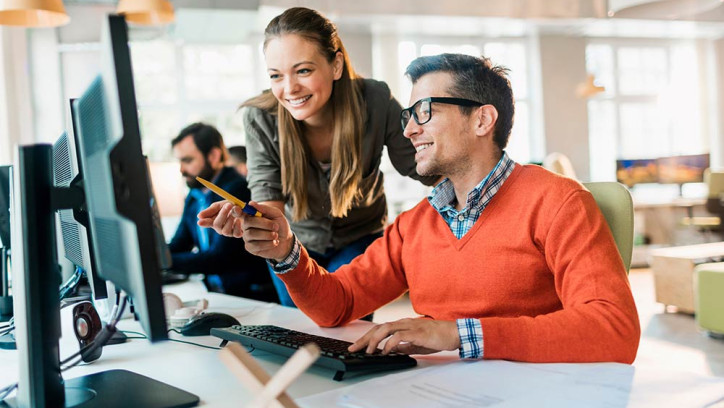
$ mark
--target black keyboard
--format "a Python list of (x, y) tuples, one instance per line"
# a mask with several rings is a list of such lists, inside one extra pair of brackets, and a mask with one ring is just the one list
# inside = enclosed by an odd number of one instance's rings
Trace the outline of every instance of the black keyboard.
[(336, 370), (333, 380), (341, 381), (345, 373), (382, 370), (392, 370), (416, 366), (416, 360), (407, 355), (395, 353), (382, 355), (379, 349), (374, 354), (367, 354), (363, 352), (350, 353), (347, 349), (352, 343), (345, 341), (304, 333), (272, 325), (238, 325), (227, 328), (211, 328), (210, 335), (223, 339), (222, 346), (228, 341), (236, 341), (248, 348), (265, 351), (285, 356), (290, 356), (295, 353), (298, 348), (309, 343), (314, 343), (320, 347), (321, 353), (314, 365)]

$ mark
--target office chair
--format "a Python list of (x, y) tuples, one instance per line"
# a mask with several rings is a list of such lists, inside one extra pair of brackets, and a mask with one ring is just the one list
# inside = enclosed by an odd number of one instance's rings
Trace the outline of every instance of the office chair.
[[(697, 265), (694, 270), (694, 283), (695, 313), (698, 326), (714, 337), (724, 338), (724, 262), (708, 263)], [(708, 188), (706, 207), (707, 211), (717, 215), (717, 222), (713, 231), (722, 232), (721, 221), (724, 217), (724, 172), (707, 169), (704, 174), (704, 180)]]
[(724, 212), (723, 200), (724, 198), (724, 172), (720, 171), (711, 171), (711, 168), (704, 171), (704, 181), (707, 186), (708, 192), (707, 197), (706, 208), (708, 212), (715, 214), (721, 218)]
[(627, 272), (628, 273), (630, 268), (633, 248), (633, 240), (634, 216), (632, 199), (629, 190), (623, 185), (616, 182), (589, 182), (583, 184), (592, 194), (605, 218), (611, 231)]
[(716, 239), (721, 238), (722, 228), (722, 217), (724, 214), (723, 198), (724, 200), (724, 172), (712, 172), (711, 169), (705, 169), (703, 176), (703, 180), (707, 187), (708, 191), (706, 205), (705, 203), (706, 210), (715, 216), (693, 216), (691, 208), (689, 217), (685, 217), (680, 220), (680, 225), (690, 227), (694, 227), (708, 237), (712, 233), (717, 233)]
[(696, 266), (694, 270), (694, 288), (695, 310), (696, 321), (699, 327), (705, 331), (711, 336), (724, 339), (724, 263), (721, 262), (717, 263), (707, 263)]
[(561, 153), (556, 152), (552, 152), (545, 157), (541, 166), (553, 172), (570, 178), (577, 179), (576, 173), (570, 160), (567, 156)]

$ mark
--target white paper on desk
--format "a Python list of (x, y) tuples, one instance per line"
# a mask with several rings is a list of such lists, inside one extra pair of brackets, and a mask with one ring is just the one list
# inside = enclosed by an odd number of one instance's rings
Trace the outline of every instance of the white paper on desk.
[(308, 407), (332, 406), (354, 408), (401, 407), (527, 407), (531, 406), (572, 407), (676, 406), (680, 407), (703, 406), (724, 396), (724, 379), (703, 377), (687, 373), (674, 376), (658, 371), (643, 372), (627, 365), (611, 363), (591, 364), (531, 364), (502, 361), (481, 361), (461, 362), (389, 375), (347, 387), (303, 398), (297, 401), (301, 406)]

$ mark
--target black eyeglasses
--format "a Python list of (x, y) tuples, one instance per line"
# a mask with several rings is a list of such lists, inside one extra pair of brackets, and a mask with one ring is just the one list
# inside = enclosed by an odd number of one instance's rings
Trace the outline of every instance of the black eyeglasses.
[(418, 100), (410, 107), (402, 110), (400, 116), (403, 132), (412, 117), (418, 125), (422, 125), (430, 121), (432, 116), (431, 105), (434, 102), (462, 106), (480, 106), (484, 105), (483, 103), (467, 99), (450, 97), (429, 97)]

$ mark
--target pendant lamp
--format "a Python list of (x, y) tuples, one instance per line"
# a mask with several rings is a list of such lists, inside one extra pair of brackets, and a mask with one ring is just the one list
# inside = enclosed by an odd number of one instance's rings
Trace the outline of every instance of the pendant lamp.
[(605, 87), (596, 85), (594, 75), (590, 74), (586, 77), (586, 81), (579, 84), (576, 89), (576, 95), (580, 98), (588, 98), (605, 91)]
[(63, 5), (62, 0), (0, 0), (0, 25), (20, 26), (29, 27), (55, 27), (67, 24), (70, 20)]
[(172, 4), (169, 0), (120, 0), (116, 12), (125, 16), (127, 22), (142, 25), (160, 25), (170, 23), (174, 21), (174, 12)]

